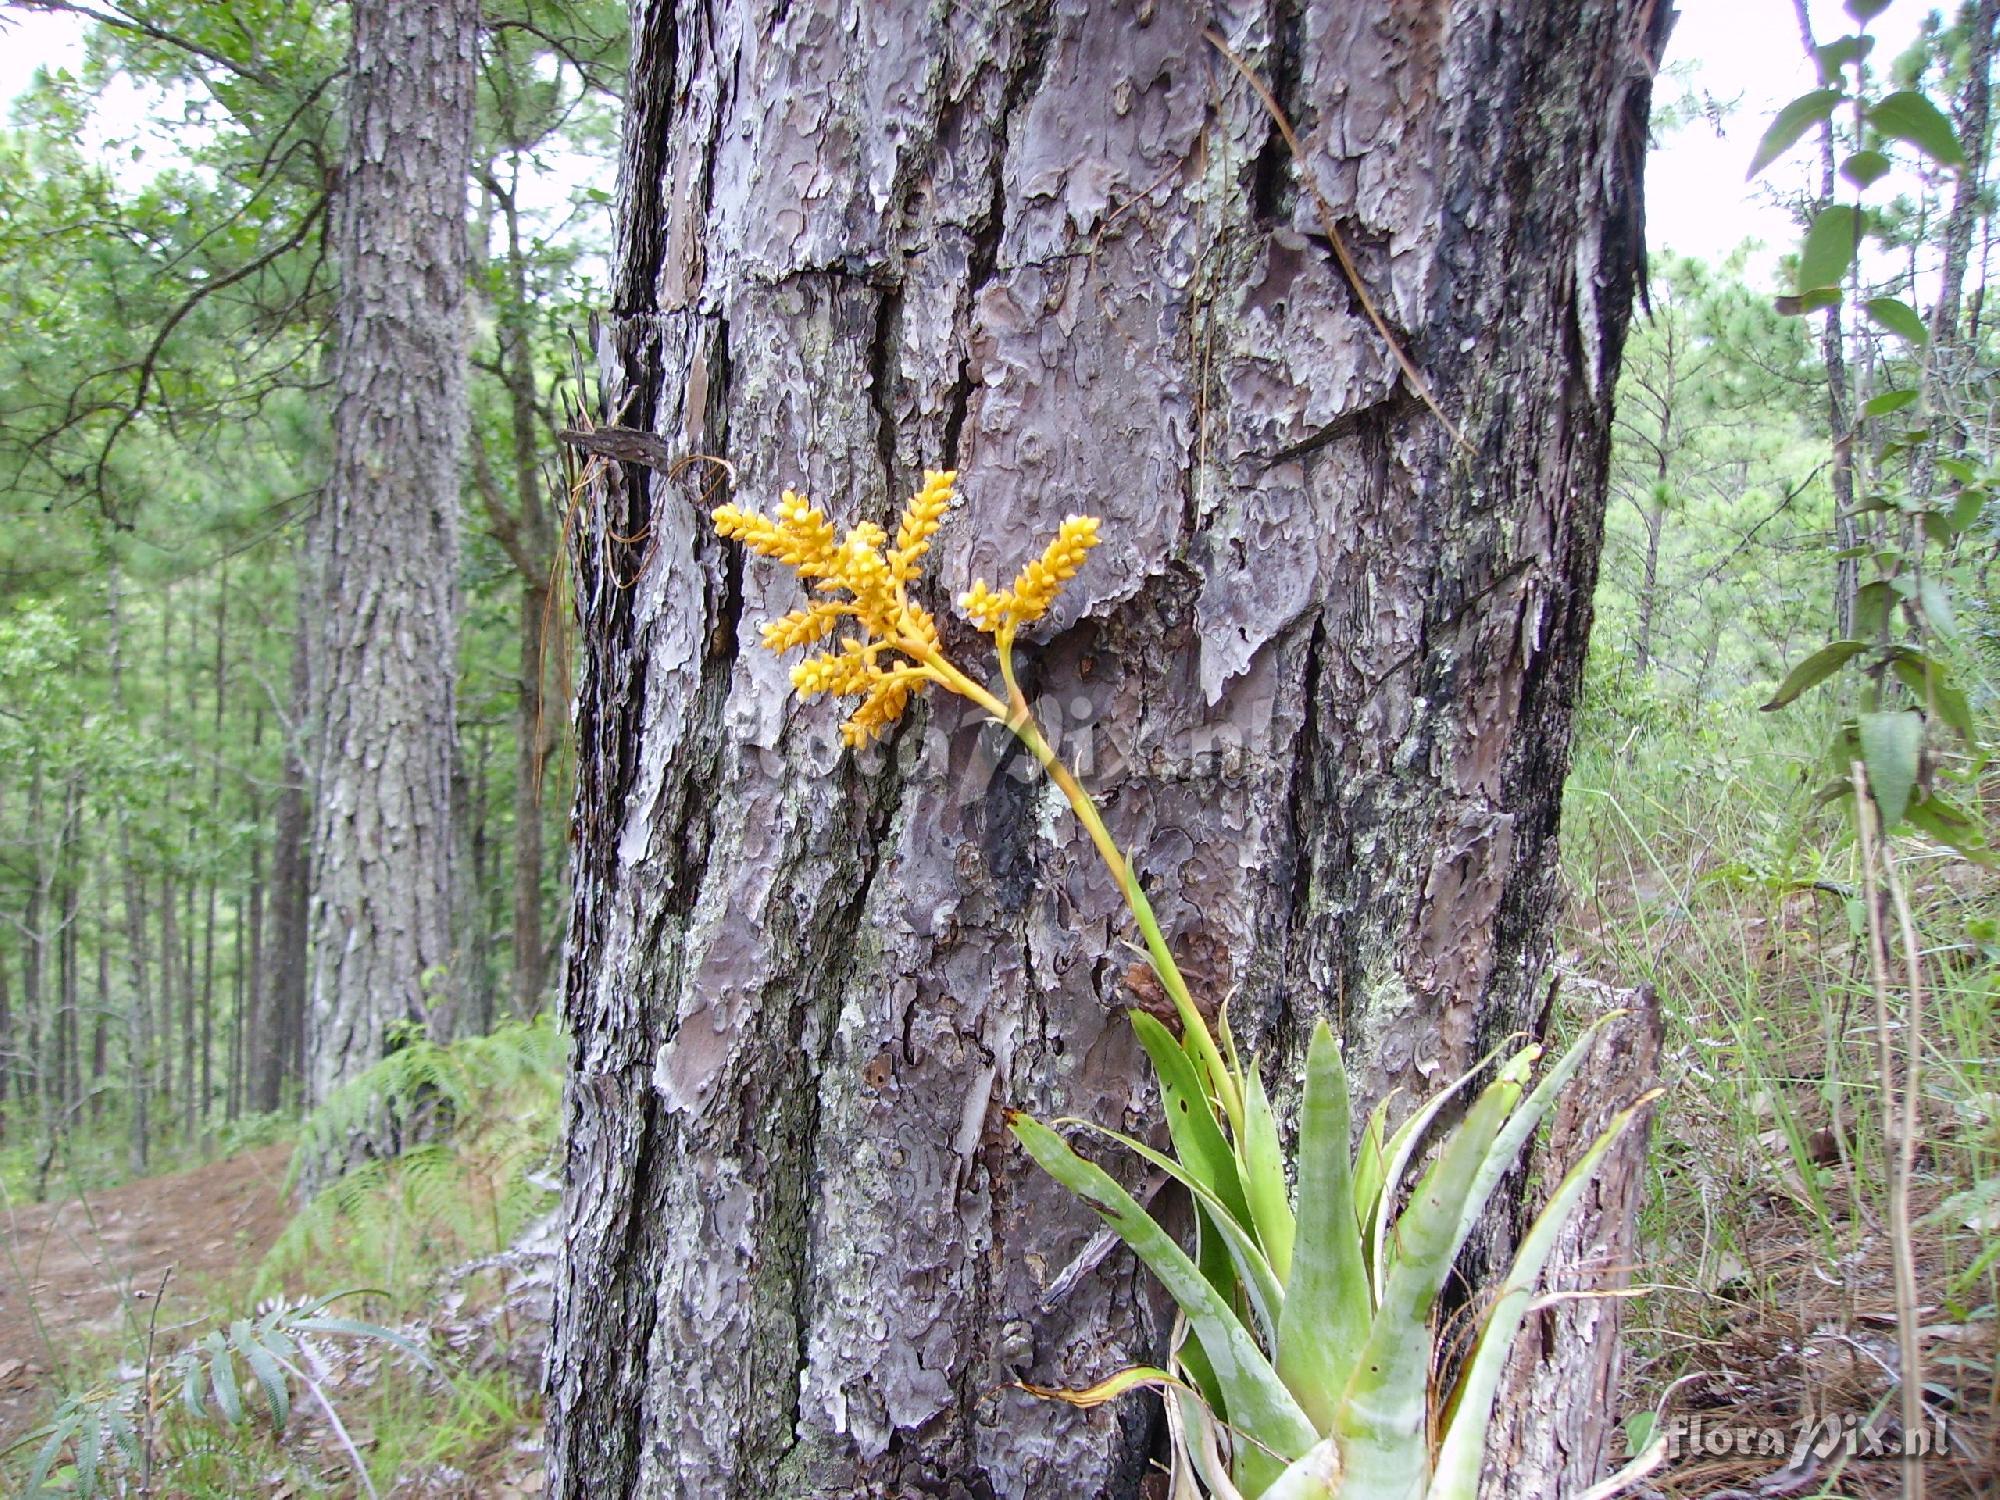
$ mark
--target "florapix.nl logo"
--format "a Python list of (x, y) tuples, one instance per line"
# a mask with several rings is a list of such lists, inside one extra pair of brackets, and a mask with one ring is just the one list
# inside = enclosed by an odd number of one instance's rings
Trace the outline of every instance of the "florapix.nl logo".
[(1725, 1411), (1681, 1413), (1660, 1422), (1652, 1413), (1634, 1413), (1624, 1424), (1629, 1451), (1636, 1454), (1662, 1442), (1665, 1462), (1724, 1457), (1783, 1459), (1793, 1469), (1837, 1458), (1856, 1460), (1940, 1457), (1950, 1449), (1949, 1419), (1933, 1411), (1926, 1425), (1907, 1432), (1888, 1415), (1848, 1412), (1809, 1413), (1791, 1422), (1744, 1421)]

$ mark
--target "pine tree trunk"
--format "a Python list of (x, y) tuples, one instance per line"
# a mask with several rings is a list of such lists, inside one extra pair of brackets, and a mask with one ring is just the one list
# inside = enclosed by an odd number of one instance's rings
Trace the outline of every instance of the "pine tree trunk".
[(45, 856), (45, 772), (38, 755), (30, 769), (26, 832), (28, 893), (23, 920), (22, 968), (22, 1009), (26, 1031), (24, 1052), (33, 1082), (34, 1097), (46, 1119), (47, 1057), (42, 1048), (43, 997), (47, 949), (46, 909), (53, 878), (53, 867)]
[(257, 1023), (250, 1049), (252, 1110), (268, 1113), (279, 1108), (286, 1079), (297, 1076), (307, 987), (311, 811), (303, 746), (309, 711), (310, 614), (304, 588), (291, 662), (290, 722), (285, 725), (282, 779), (274, 814), (266, 966), (259, 974), (265, 988), (254, 1011)]
[[(1446, 8), (1329, 0), (1236, 12), (1229, 39), (1291, 110), (1367, 290), (1467, 442), (1463, 448), (1411, 388), (1342, 273), (1271, 121), (1183, 6), (970, 8), (939, 24), (916, 6), (702, 14), (657, 0), (639, 5), (604, 365), (608, 415), (733, 465), (739, 500), (765, 506), (793, 484), (843, 519), (889, 519), (926, 467), (957, 467), (966, 499), (940, 536), (939, 615), (976, 575), (1008, 577), (1071, 510), (1103, 516), (1105, 541), (1027, 653), (1032, 689), (1132, 857), (1175, 948), (1278, 1076), (1291, 1077), (1315, 1016), (1337, 1019), (1364, 1095), (1432, 1086), (1538, 1015), (1556, 896), (1555, 832), (1601, 532), (1610, 402), (1642, 238), (1637, 184), (1663, 6), (1472, 0)], [(878, 753), (842, 754), (825, 705), (800, 706), (754, 628), (795, 601), (791, 583), (712, 540), (713, 465), (672, 475), (629, 466), (599, 484), (582, 538), (577, 868), (565, 1001), (574, 1030), (565, 1245), (550, 1366), (552, 1496), (1135, 1496), (1157, 1437), (1145, 1399), (1079, 1412), (1001, 1388), (1012, 1379), (1078, 1385), (1160, 1352), (1167, 1322), (1122, 1252), (1066, 1282), (1096, 1224), (1007, 1144), (1002, 1105), (1130, 1124), (1155, 1107), (1129, 1026), (1120, 897), (1046, 785), (994, 761), (995, 735), (943, 702), (923, 705)], [(977, 636), (951, 624), (947, 643), (984, 667)]]
[(312, 655), (317, 730), (309, 1090), (315, 1100), (380, 1058), (392, 1023), (428, 1017), (426, 988), (450, 972), (451, 765), (454, 741), (458, 471), (467, 422), (464, 309), (466, 266), (465, 181), (471, 151), (477, 0), (357, 0), (351, 8), (347, 148), (331, 234), (342, 274), (336, 312), (332, 474), (314, 525), (320, 641)]
[(109, 1069), (109, 1030), (113, 1007), (111, 977), (112, 923), (110, 909), (112, 887), (108, 870), (106, 844), (103, 835), (103, 816), (99, 815), (99, 835), (94, 849), (93, 880), (97, 899), (95, 929), (96, 986), (97, 998), (91, 1045), (91, 1120), (94, 1125), (103, 1114), (103, 1094)]
[[(147, 929), (143, 877), (135, 861), (127, 800), (121, 797), (114, 800), (118, 854), (123, 876), (123, 915), (126, 958), (130, 983), (126, 1035), (128, 1089), (130, 1093), (128, 1167), (135, 1175), (144, 1171), (149, 1153), (152, 1094), (151, 1055), (152, 1038)], [(127, 712), (123, 683), (123, 625), (121, 575), (114, 565), (107, 579), (108, 658), (114, 714), (123, 720)]]
[(80, 976), (80, 851), (83, 792), (80, 772), (72, 766), (65, 775), (63, 819), (59, 833), (58, 860), (60, 890), (58, 944), (62, 1022), (57, 1057), (58, 1081), (57, 1096), (66, 1130), (82, 1098)]

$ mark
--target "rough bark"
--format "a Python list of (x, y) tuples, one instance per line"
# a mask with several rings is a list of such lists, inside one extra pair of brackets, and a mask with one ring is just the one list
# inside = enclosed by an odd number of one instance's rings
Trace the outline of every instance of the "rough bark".
[(308, 1087), (315, 1100), (381, 1057), (389, 1026), (428, 1015), (425, 987), (448, 973), (450, 959), (451, 778), (454, 737), (458, 471), (465, 439), (465, 182), (470, 158), (478, 10), (476, 0), (357, 0), (351, 7), (346, 149), (332, 232), (341, 278), (336, 313), (332, 471), (315, 522), (319, 647), (313, 654), (317, 742)]
[(1968, 31), (1966, 76), (1957, 116), (1958, 135), (1968, 165), (1956, 178), (1952, 205), (1944, 228), (1939, 292), (1930, 323), (1932, 350), (1958, 355), (1970, 341), (1960, 339), (1965, 277), (1971, 257), (1973, 232), (1980, 216), (1988, 142), (1991, 98), (1991, 70), (1996, 24), (2000, 22), (2000, 0), (1979, 0), (1965, 8), (1964, 19)]
[[(727, 458), (745, 501), (803, 487), (843, 518), (888, 518), (928, 465), (958, 467), (966, 499), (940, 539), (939, 613), (977, 575), (1008, 577), (1068, 510), (1102, 515), (1106, 540), (1028, 652), (1030, 685), (1132, 856), (1176, 948), (1281, 1075), (1296, 1067), (1311, 1018), (1336, 1017), (1365, 1095), (1438, 1081), (1538, 1014), (1555, 890), (1554, 836), (1601, 531), (1610, 401), (1641, 241), (1637, 192), (1651, 71), (1666, 14), (1645, 3), (1300, 4), (1236, 12), (1227, 40), (1278, 87), (1375, 301), (1468, 441), (1463, 450), (1409, 389), (1341, 273), (1266, 114), (1202, 35), (1209, 13), (1174, 4), (969, 9), (677, 6), (639, 5), (604, 365), (607, 411), (684, 451)], [(1120, 980), (1130, 960), (1118, 895), (1046, 786), (994, 761), (997, 739), (946, 704), (926, 704), (879, 753), (843, 755), (824, 706), (800, 706), (751, 627), (793, 601), (792, 585), (711, 540), (704, 465), (675, 477), (630, 466), (600, 483), (580, 534), (577, 867), (565, 1000), (577, 1041), (570, 1095), (566, 1246), (549, 1372), (551, 1495), (1134, 1495), (1155, 1437), (1143, 1400), (1081, 1413), (996, 1388), (1012, 1378), (1078, 1384), (1157, 1351), (1165, 1326), (1122, 1253), (1060, 1289), (1094, 1224), (1005, 1143), (1002, 1104), (1135, 1124), (1150, 1102)], [(977, 663), (978, 637), (952, 623), (949, 643)]]
[[(1609, 1152), (1561, 1234), (1543, 1277), (1546, 1288), (1561, 1299), (1530, 1313), (1503, 1377), (1482, 1500), (1557, 1500), (1583, 1492), (1611, 1468), (1613, 1434), (1620, 1426), (1620, 1293), (1631, 1287), (1637, 1252), (1637, 1219), (1645, 1193), (1648, 1120), (1640, 1120)], [(1658, 999), (1651, 990), (1621, 991), (1570, 977), (1563, 986), (1570, 1012), (1584, 1018), (1624, 1009), (1600, 1031), (1582, 1068), (1590, 1087), (1572, 1090), (1558, 1103), (1548, 1137), (1538, 1155), (1542, 1193), (1526, 1208), (1535, 1213), (1567, 1171), (1624, 1108), (1656, 1082), (1662, 1034)]]

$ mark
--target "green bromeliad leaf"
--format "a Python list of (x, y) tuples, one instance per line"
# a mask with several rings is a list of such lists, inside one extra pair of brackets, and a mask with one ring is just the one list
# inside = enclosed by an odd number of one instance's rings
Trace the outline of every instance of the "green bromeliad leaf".
[(1309, 1046), (1299, 1145), (1299, 1236), (1278, 1337), (1277, 1371), (1321, 1433), (1331, 1432), (1338, 1405), (1369, 1332), (1371, 1310), (1368, 1277), (1354, 1203), (1354, 1185), (1348, 1157), (1351, 1128), (1349, 1089), (1338, 1045), (1324, 1020), (1316, 1024)]
[(1304, 1455), (1320, 1437), (1235, 1312), (1170, 1235), (1103, 1170), (1079, 1156), (1054, 1131), (1022, 1112), (1009, 1116), (1010, 1130), (1039, 1165), (1095, 1211), (1150, 1269), (1181, 1310), (1207, 1358), (1224, 1399), (1230, 1425), (1250, 1441), (1239, 1445), (1239, 1480), (1247, 1494), (1257, 1494), (1289, 1462)]
[(1365, 1346), (1335, 1419), (1349, 1486), (1372, 1500), (1414, 1500), (1423, 1494), (1430, 1466), (1426, 1429), (1428, 1382), (1433, 1346), (1429, 1325), (1431, 1311), (1461, 1244), (1462, 1209), (1494, 1141), (1523, 1092), (1512, 1070), (1485, 1090), (1444, 1145), (1395, 1225), (1396, 1255)]

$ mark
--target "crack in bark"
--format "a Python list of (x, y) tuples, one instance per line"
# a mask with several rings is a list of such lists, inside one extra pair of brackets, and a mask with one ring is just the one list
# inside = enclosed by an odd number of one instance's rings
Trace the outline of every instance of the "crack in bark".
[[(1285, 170), (1292, 157), (1274, 120), (1267, 125), (1266, 140), (1255, 161), (1252, 172), (1250, 199), (1254, 218), (1265, 223), (1289, 222), (1297, 201), (1297, 184)], [(1270, 85), (1274, 99), (1287, 117), (1296, 120), (1302, 69), (1303, 11), (1299, 0), (1277, 0), (1272, 13), (1273, 48), (1270, 64)], [(1296, 163), (1296, 171), (1307, 171), (1306, 163)]]

